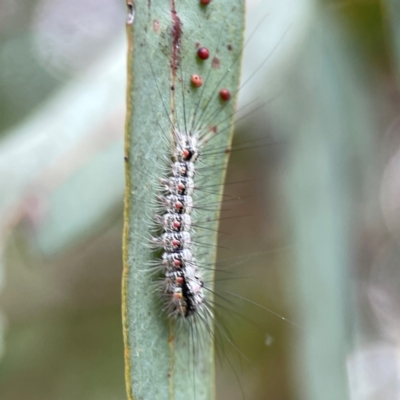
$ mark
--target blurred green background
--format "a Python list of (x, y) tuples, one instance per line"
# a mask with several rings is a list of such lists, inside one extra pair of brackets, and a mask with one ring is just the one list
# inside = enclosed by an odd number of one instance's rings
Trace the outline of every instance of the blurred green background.
[[(121, 245), (124, 179), (123, 150), (126, 69), (125, 6), (122, 0), (0, 0), (0, 255), (1, 319), (0, 400), (125, 399), (120, 297), (122, 264)], [(310, 1), (285, 0), (280, 2), (248, 0), (248, 26), (251, 33), (259, 16), (269, 15), (246, 46), (243, 74), (250, 77), (270, 52), (273, 56), (240, 92), (239, 109), (257, 97), (264, 106), (237, 125), (236, 144), (266, 134), (276, 145), (232, 153), (227, 182), (245, 181), (225, 188), (228, 195), (242, 198), (222, 215), (221, 233), (219, 260), (233, 259), (228, 266), (247, 279), (227, 281), (221, 275), (216, 283), (303, 325), (304, 315), (296, 306), (296, 270), (290, 250), (297, 234), (288, 215), (297, 209), (283, 200), (293, 188), (290, 171), (295, 162), (296, 130), (313, 119), (313, 110), (327, 102), (333, 86), (349, 90), (344, 107), (354, 118), (355, 136), (349, 139), (348, 148), (357, 149), (353, 168), (346, 171), (351, 178), (351, 203), (348, 221), (351, 225), (351, 269), (345, 279), (354, 308), (349, 306), (347, 367), (352, 399), (391, 400), (400, 397), (398, 368), (399, 302), (398, 242), (400, 223), (400, 149), (398, 108), (400, 101), (395, 64), (395, 9), (386, 8), (393, 2), (365, 1), (321, 1), (317, 12)], [(217, 362), (217, 399), (241, 399), (241, 386), (248, 399), (300, 399), (293, 366), (303, 343), (296, 328), (262, 309), (243, 303), (240, 313), (245, 319), (227, 313), (227, 326), (232, 328), (236, 345), (251, 361), (252, 367), (243, 361), (229, 344), (223, 347), (241, 382), (227, 362)], [(314, 42), (313, 30), (327, 35), (326, 47)], [(320, 92), (313, 91), (310, 82), (320, 74)], [(333, 119), (343, 111), (327, 107)], [(231, 217), (248, 214), (252, 214), (239, 220)], [(304, 149), (313, 152), (312, 141)], [(315, 304), (325, 300), (315, 297)]]

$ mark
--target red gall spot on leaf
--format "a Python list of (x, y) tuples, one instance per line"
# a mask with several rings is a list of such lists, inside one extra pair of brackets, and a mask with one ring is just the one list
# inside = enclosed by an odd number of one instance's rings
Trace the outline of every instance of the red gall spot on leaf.
[(230, 100), (231, 96), (231, 94), (229, 90), (227, 89), (221, 89), (219, 93), (221, 100), (226, 101)]
[(191, 82), (193, 86), (197, 87), (201, 87), (203, 83), (203, 81), (201, 77), (199, 75), (195, 74), (191, 76)]
[(200, 59), (205, 60), (209, 58), (209, 51), (206, 47), (202, 47), (198, 49), (197, 54)]

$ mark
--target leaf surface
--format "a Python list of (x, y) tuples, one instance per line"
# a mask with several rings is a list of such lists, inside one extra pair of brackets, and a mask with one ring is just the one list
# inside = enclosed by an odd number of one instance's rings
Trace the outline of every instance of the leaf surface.
[[(168, 176), (171, 162), (172, 129), (193, 133), (197, 129), (206, 132), (215, 131), (219, 133), (202, 149), (203, 155), (196, 174), (195, 186), (212, 185), (217, 193), (197, 192), (194, 197), (195, 210), (191, 217), (206, 226), (207, 230), (198, 229), (192, 240), (203, 245), (195, 247), (194, 254), (202, 252), (200, 265), (207, 265), (208, 272), (215, 259), (216, 251), (217, 229), (222, 187), (228, 155), (224, 150), (230, 145), (235, 104), (239, 81), (244, 22), (244, 2), (240, 0), (228, 1), (224, 0), (214, 1), (204, 7), (197, 1), (171, 1), (153, 0), (149, 2), (137, 2), (133, 24), (128, 24), (128, 111), (126, 127), (126, 180), (124, 248), (123, 307), (127, 391), (130, 399), (213, 399), (214, 395), (213, 325), (206, 326), (200, 318), (195, 324), (181, 326), (167, 319), (154, 286), (154, 276), (150, 270), (149, 264), (159, 257), (149, 247), (151, 236), (155, 236), (153, 215), (156, 211), (157, 195), (161, 194), (159, 178)], [(190, 84), (191, 74), (199, 74), (203, 79), (203, 86), (197, 89)], [(196, 49), (203, 46), (210, 50), (209, 60), (199, 60)], [(218, 96), (221, 88), (228, 88), (232, 95), (230, 101), (223, 103)], [(212, 280), (212, 273), (202, 274), (209, 287)], [(206, 292), (208, 300), (212, 302), (212, 292)]]

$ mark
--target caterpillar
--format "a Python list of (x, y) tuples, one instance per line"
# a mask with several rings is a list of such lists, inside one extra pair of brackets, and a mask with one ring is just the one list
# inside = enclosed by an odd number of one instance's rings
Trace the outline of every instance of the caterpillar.
[(152, 240), (154, 246), (161, 246), (164, 251), (161, 264), (164, 271), (164, 279), (160, 285), (160, 291), (163, 295), (169, 317), (178, 317), (187, 318), (194, 314), (199, 312), (199, 308), (204, 306), (203, 283), (200, 272), (191, 250), (191, 213), (193, 206), (192, 195), (194, 191), (194, 183), (193, 178), (195, 174), (194, 164), (198, 157), (197, 138), (175, 130), (174, 135), (175, 150), (172, 156), (173, 163), (170, 176), (166, 178), (161, 178), (160, 181), (167, 195), (162, 195), (158, 197), (165, 210), (165, 215), (155, 215), (155, 220), (158, 221), (163, 231), (162, 235)]

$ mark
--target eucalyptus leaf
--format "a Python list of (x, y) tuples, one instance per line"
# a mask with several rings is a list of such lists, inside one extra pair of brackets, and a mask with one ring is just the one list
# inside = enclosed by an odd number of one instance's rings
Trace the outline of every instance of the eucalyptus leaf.
[(104, 223), (105, 217), (122, 205), (123, 187), (123, 178), (120, 172), (123, 166), (123, 148), (121, 131), (123, 124), (124, 53), (123, 48), (124, 39), (120, 36), (113, 46), (87, 71), (54, 95), (31, 116), (9, 132), (0, 143), (0, 184), (2, 195), (0, 201), (0, 235), (4, 243), (7, 232), (23, 219), (28, 221), (34, 232), (28, 239), (46, 256), (51, 256), (88, 236), (94, 227)]
[[(115, 42), (91, 68), (61, 89), (39, 107), (35, 113), (5, 134), (0, 144), (0, 291), (5, 284), (4, 269), (10, 261), (5, 257), (10, 235), (21, 233), (32, 254), (51, 257), (93, 234), (94, 228), (105, 225), (113, 214), (121, 210), (123, 193), (123, 151), (122, 134), (124, 73), (124, 41), (122, 35)], [(0, 355), (3, 347), (1, 335), (6, 318), (0, 318)]]
[(300, 389), (296, 398), (311, 400), (350, 399), (347, 371), (347, 358), (353, 344), (355, 327), (358, 317), (352, 293), (356, 292), (352, 275), (359, 232), (357, 226), (361, 218), (363, 194), (373, 165), (373, 137), (375, 123), (371, 106), (367, 100), (372, 95), (362, 72), (364, 64), (356, 50), (351, 51), (340, 30), (338, 21), (322, 11), (317, 10), (292, 69), (283, 81), (285, 86), (283, 94), (273, 105), (273, 124), (275, 129), (285, 136), (287, 149), (285, 190), (287, 223), (291, 233), (293, 270), (287, 280), (293, 281), (289, 292), (296, 306), (301, 325), (299, 345), (295, 349), (293, 368)]
[[(165, 177), (171, 158), (170, 144), (173, 126), (182, 131), (192, 131), (201, 121), (205, 126), (223, 128), (213, 141), (211, 148), (218, 149), (228, 148), (231, 140), (233, 115), (239, 81), (241, 55), (243, 44), (244, 4), (242, 0), (226, 1), (212, 1), (207, 7), (190, 0), (167, 3), (161, 0), (152, 0), (151, 3), (137, 2), (133, 24), (128, 25), (129, 52), (128, 57), (128, 110), (126, 130), (126, 174), (127, 180), (125, 205), (123, 308), (127, 390), (129, 399), (214, 399), (213, 327), (197, 321), (192, 328), (185, 324), (181, 327), (166, 318), (154, 287), (153, 278), (149, 266), (156, 256), (149, 246), (150, 238), (154, 233), (153, 215), (156, 210), (156, 197), (160, 192), (159, 177)], [(196, 210), (196, 219), (205, 220), (209, 218), (207, 235), (199, 240), (196, 234), (193, 239), (205, 244), (207, 254), (201, 261), (211, 266), (215, 260), (218, 218), (221, 196), (217, 193), (207, 195), (207, 204), (213, 204), (214, 211)], [(202, 166), (216, 173), (198, 171), (195, 178), (221, 189), (228, 155), (221, 151), (203, 161)], [(206, 62), (198, 59), (196, 53), (199, 46), (208, 47), (211, 58)], [(203, 76), (203, 87), (195, 88), (189, 83), (192, 73)], [(232, 99), (224, 104), (219, 98), (218, 93), (221, 88), (229, 88)], [(213, 278), (210, 272), (204, 275), (208, 283)], [(194, 196), (195, 205), (199, 196)], [(210, 293), (207, 298), (212, 301)]]

